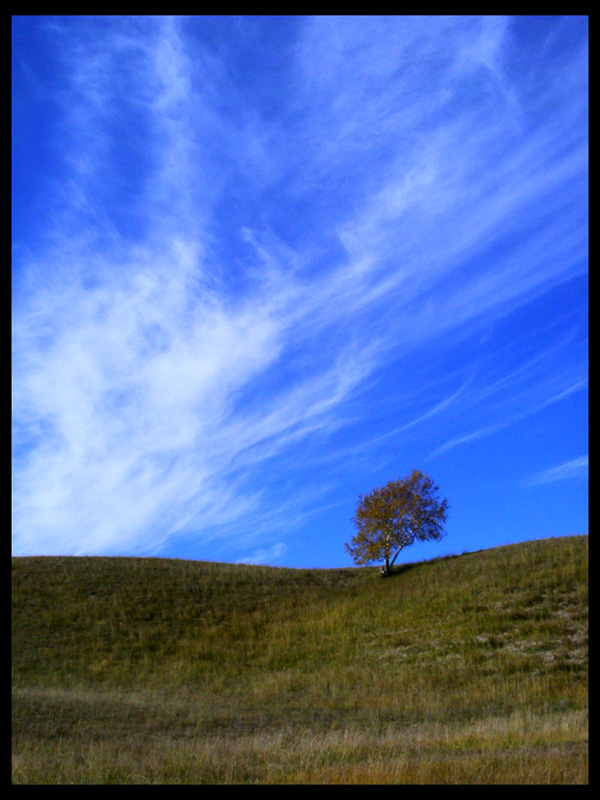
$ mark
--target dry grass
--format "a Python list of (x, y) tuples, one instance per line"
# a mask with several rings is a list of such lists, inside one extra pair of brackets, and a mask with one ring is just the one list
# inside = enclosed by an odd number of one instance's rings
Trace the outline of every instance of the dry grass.
[(407, 566), (389, 580), (379, 578), (376, 570), (285, 570), (148, 559), (13, 559), (13, 782), (22, 783), (587, 783), (587, 536), (528, 543)]
[(52, 782), (64, 784), (89, 783), (148, 783), (235, 784), (258, 783), (302, 784), (359, 783), (475, 783), (513, 784), (532, 783), (587, 783), (586, 715), (572, 711), (548, 715), (517, 714), (480, 720), (469, 725), (428, 723), (403, 727), (390, 726), (384, 731), (341, 729), (320, 733), (310, 730), (282, 729), (270, 732), (177, 737), (161, 734), (118, 742), (108, 738), (78, 743), (75, 748), (71, 737), (25, 744), (13, 758), (13, 781), (20, 783), (45, 783), (51, 775)]

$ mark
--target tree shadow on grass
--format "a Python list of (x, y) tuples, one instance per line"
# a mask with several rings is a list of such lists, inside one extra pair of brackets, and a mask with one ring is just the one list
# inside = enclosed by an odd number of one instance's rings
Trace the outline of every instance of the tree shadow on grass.
[(395, 578), (415, 568), (433, 564), (439, 562), (454, 559), (460, 557), (456, 554), (452, 554), (450, 555), (442, 556), (427, 560), (410, 563), (395, 565), (391, 568), (391, 572), (389, 574), (385, 574), (382, 569), (382, 577), (387, 578)]
[(418, 567), (420, 562), (410, 563), (392, 566), (390, 573), (385, 573), (382, 569), (381, 576), (384, 578), (393, 578), (398, 577), (416, 567)]

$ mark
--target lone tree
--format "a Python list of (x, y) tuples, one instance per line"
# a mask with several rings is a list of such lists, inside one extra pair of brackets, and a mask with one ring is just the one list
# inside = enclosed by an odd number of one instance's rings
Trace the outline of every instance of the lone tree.
[(386, 577), (390, 575), (392, 566), (401, 550), (417, 541), (440, 540), (444, 535), (443, 526), (447, 517), (448, 501), (438, 497), (438, 488), (430, 478), (418, 470), (414, 470), (408, 477), (390, 482), (381, 488), (376, 488), (368, 496), (359, 495), (359, 502), (356, 514), (352, 519), (358, 532), (344, 547), (358, 566), (383, 561), (382, 574)]

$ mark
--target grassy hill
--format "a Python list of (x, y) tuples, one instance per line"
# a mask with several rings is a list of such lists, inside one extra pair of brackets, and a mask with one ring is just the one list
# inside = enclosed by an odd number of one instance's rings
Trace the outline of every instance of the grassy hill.
[(161, 559), (26, 557), (12, 560), (13, 783), (587, 783), (588, 636), (587, 631), (588, 537), (580, 536), (535, 541), (400, 567), (394, 576), (384, 580), (374, 568), (316, 570), (276, 568)]

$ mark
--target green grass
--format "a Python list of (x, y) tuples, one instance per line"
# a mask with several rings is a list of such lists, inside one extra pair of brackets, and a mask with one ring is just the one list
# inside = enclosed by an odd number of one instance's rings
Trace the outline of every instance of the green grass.
[(274, 568), (161, 559), (109, 558), (13, 558), (13, 783), (588, 783), (587, 730), (588, 678), (587, 600), (588, 538), (584, 536), (535, 541), (400, 567), (392, 578), (383, 579), (375, 568), (316, 570)]

